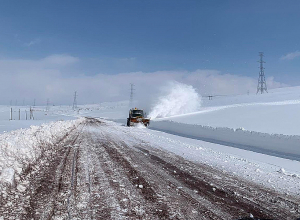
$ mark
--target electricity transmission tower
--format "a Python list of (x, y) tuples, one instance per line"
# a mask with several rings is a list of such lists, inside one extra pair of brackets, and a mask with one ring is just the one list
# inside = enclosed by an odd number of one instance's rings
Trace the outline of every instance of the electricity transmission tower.
[(47, 102), (46, 112), (47, 111), (49, 111), (50, 107), (50, 101), (48, 97)]
[(257, 61), (260, 63), (260, 67), (259, 67), (260, 69), (258, 81), (257, 92), (258, 93), (260, 92), (262, 95), (264, 92), (268, 93), (267, 88), (265, 77), (263, 63), (266, 63), (263, 60), (263, 52), (259, 52), (260, 60), (261, 61)]
[(135, 91), (134, 86), (136, 86), (132, 83), (130, 83), (131, 88), (130, 89), (130, 104), (129, 102), (130, 108), (131, 108), (133, 104), (133, 99), (134, 89)]
[(77, 91), (75, 91), (73, 105), (73, 109), (74, 111), (77, 107)]

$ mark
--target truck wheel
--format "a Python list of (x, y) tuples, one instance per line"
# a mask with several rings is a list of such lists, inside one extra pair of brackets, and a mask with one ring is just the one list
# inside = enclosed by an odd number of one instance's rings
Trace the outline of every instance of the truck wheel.
[(127, 126), (130, 127), (130, 121), (131, 120), (127, 119)]

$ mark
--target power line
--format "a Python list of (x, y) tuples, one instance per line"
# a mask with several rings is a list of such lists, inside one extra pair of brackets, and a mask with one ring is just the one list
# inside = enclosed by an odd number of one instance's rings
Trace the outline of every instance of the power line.
[(258, 62), (260, 63), (260, 67), (259, 67), (260, 69), (258, 81), (257, 92), (258, 93), (260, 92), (262, 95), (264, 92), (268, 93), (267, 88), (265, 77), (263, 63), (266, 63), (263, 60), (263, 56), (264, 56), (263, 52), (259, 52), (260, 60)]

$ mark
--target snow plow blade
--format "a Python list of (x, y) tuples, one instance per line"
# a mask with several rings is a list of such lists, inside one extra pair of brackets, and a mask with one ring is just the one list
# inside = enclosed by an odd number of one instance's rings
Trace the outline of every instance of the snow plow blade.
[(127, 118), (127, 126), (134, 126), (140, 124), (142, 124), (147, 127), (147, 125), (148, 127), (150, 123), (150, 119), (146, 119), (138, 120), (140, 118)]

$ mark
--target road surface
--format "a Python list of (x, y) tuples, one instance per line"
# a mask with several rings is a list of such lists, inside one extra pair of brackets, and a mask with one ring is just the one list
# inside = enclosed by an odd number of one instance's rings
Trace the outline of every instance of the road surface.
[(45, 152), (36, 162), (23, 171), (17, 187), (12, 187), (6, 192), (2, 192), (0, 200), (0, 212), (4, 219), (219, 219), (238, 219), (252, 215), (257, 218), (274, 219), (295, 219), (300, 216), (299, 198), (288, 195), (284, 195), (275, 191), (244, 180), (215, 168), (199, 163), (190, 162), (177, 155), (159, 149), (131, 134), (120, 135), (123, 130), (118, 130), (118, 126), (108, 129), (111, 125), (103, 121), (92, 118), (88, 118), (76, 128), (69, 131), (60, 139), (50, 146), (44, 146)]

